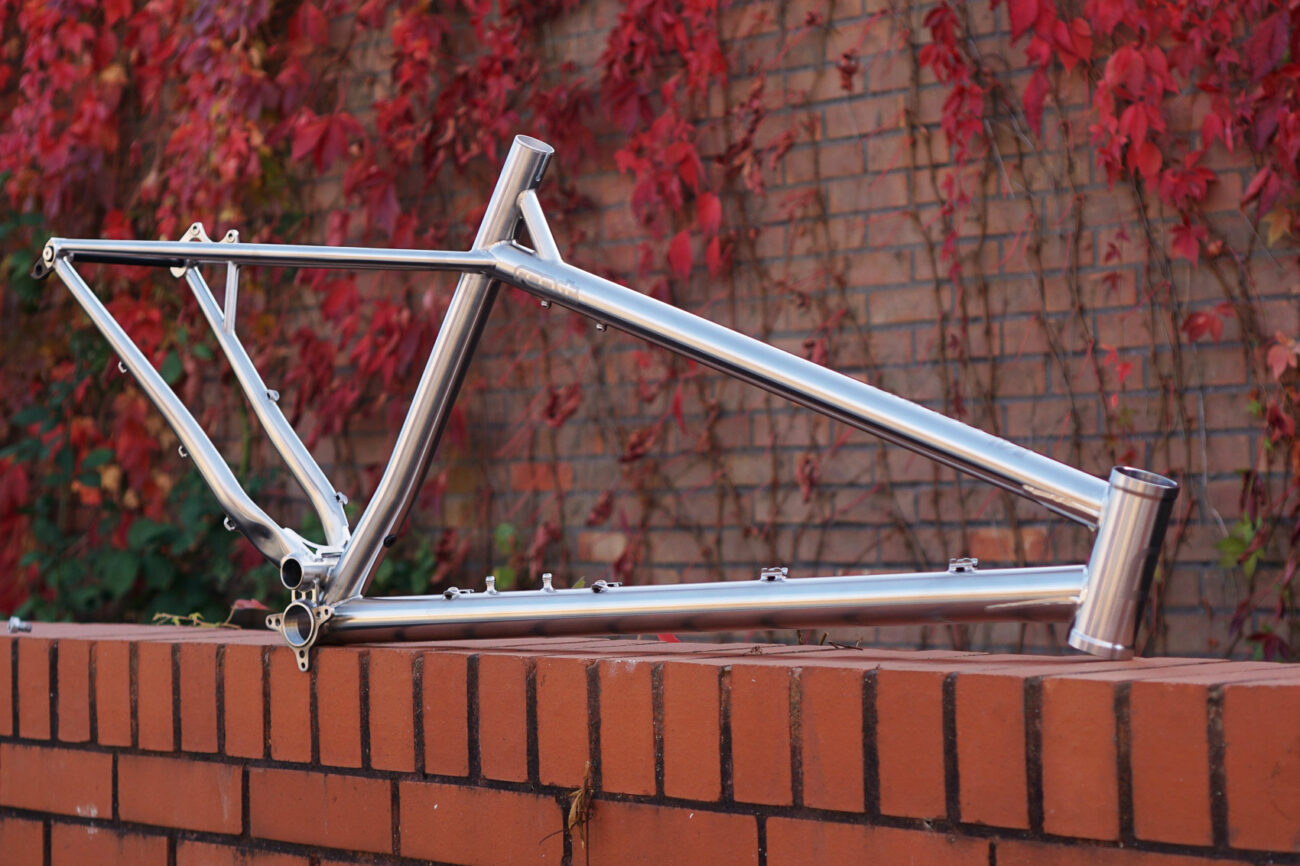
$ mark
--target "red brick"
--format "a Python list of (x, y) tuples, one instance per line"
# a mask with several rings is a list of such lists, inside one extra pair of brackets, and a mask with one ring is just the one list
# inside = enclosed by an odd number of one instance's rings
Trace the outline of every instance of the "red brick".
[(10, 736), (14, 733), (13, 724), (13, 674), (12, 661), (15, 650), (13, 637), (0, 637), (0, 736)]
[(410, 771), (415, 769), (413, 664), (414, 652), (402, 649), (376, 649), (369, 652), (369, 714), (370, 764), (375, 769)]
[(651, 795), (655, 793), (655, 742), (650, 663), (629, 660), (611, 660), (599, 662), (600, 711), (601, 788), (611, 792)]
[(860, 669), (816, 668), (809, 667), (799, 673), (799, 702), (803, 783), (803, 804), (809, 807), (859, 812), (864, 808), (863, 716), (863, 673)]
[(480, 657), (478, 667), (478, 731), (482, 775), (487, 778), (515, 781), (526, 781), (528, 772), (527, 737), (522, 734), (527, 728), (527, 662), (519, 656), (490, 654)]
[(552, 492), (558, 490), (570, 490), (573, 485), (573, 466), (567, 462), (556, 465), (548, 463), (529, 463), (517, 462), (510, 465), (510, 485), (512, 490), (520, 492)]
[(772, 818), (767, 821), (767, 863), (771, 866), (814, 864), (822, 866), (846, 866), (869, 863), (873, 866), (909, 866), (927, 864), (986, 866), (989, 861), (989, 843), (985, 840), (954, 836), (948, 834), (863, 825), (781, 818)]
[(195, 752), (216, 752), (218, 747), (217, 726), (217, 677), (216, 668), (217, 644), (208, 642), (192, 642), (180, 644), (180, 659), (179, 696), (181, 720), (181, 746), (183, 750)]
[(1118, 786), (1116, 760), (1117, 747), (1113, 690), (1108, 682), (1058, 677), (1046, 679), (1042, 685), (1042, 772), (1044, 831), (1059, 835), (1108, 840), (1118, 838)]
[(1106, 847), (1096, 847), (1074, 843), (1056, 844), (1016, 840), (1018, 841), (997, 841), (997, 866), (1094, 866), (1099, 863), (1108, 866), (1244, 866), (1242, 861), (1216, 859), (1212, 856), (1176, 855)]
[(327, 765), (359, 768), (362, 764), (361, 731), (360, 654), (353, 648), (322, 647), (317, 649), (313, 664), (316, 679), (317, 699), (317, 718), (320, 762)]
[(389, 781), (288, 769), (249, 768), (250, 832), (254, 837), (343, 849), (390, 853), (392, 845), (391, 790)]
[(91, 817), (110, 817), (112, 813), (113, 762), (110, 754), (57, 748), (3, 743), (0, 749), (0, 804), (34, 811)]
[(942, 816), (946, 813), (942, 696), (944, 674), (940, 672), (882, 670), (877, 673), (876, 696), (876, 741), (878, 757), (880, 809), (883, 814), (926, 818)]
[(85, 641), (64, 639), (59, 641), (57, 653), (57, 685), (58, 739), (67, 742), (85, 742), (90, 740), (90, 643)]
[(51, 691), (49, 654), (52, 641), (33, 637), (23, 637), (16, 642), (18, 653), (18, 702), (19, 706), (18, 735), (25, 738), (48, 739), (51, 733), (50, 701)]
[(160, 826), (221, 833), (240, 833), (242, 820), (242, 778), (239, 766), (181, 758), (124, 754), (118, 758), (118, 809), (122, 820)]
[(143, 641), (137, 643), (137, 698), (138, 744), (141, 749), (160, 751), (169, 751), (175, 748), (174, 718), (174, 690), (172, 660), (173, 644), (165, 642)]
[(563, 855), (564, 812), (553, 797), (434, 783), (401, 782), (399, 786), (401, 849), (402, 856), (451, 862), (471, 866), (525, 866), (536, 863), (561, 863)]
[(1300, 686), (1292, 685), (1232, 685), (1224, 687), (1223, 722), (1225, 749), (1224, 765), (1228, 810), (1228, 842), (1235, 847), (1257, 850), (1300, 851)]
[(979, 674), (962, 674), (957, 677), (955, 687), (956, 709), (956, 739), (958, 764), (960, 815), (962, 821), (1004, 827), (1028, 829), (1023, 682), (1022, 678)]
[(1149, 682), (1133, 682), (1130, 692), (1131, 766), (1133, 801), (1134, 831), (1137, 838), (1178, 844), (1208, 846), (1213, 844), (1210, 808), (1207, 691), (1204, 685)]
[(14, 866), (41, 866), (44, 862), (44, 848), (43, 827), (41, 822), (11, 817), (0, 817), (0, 852), (4, 852), (5, 862)]
[(127, 641), (96, 641), (93, 650), (95, 677), (96, 741), (103, 745), (116, 746), (130, 746), (132, 742), (130, 645)]
[(790, 671), (784, 667), (768, 667), (755, 664), (736, 664), (731, 671), (730, 724), (733, 758), (733, 784), (735, 800), (744, 802), (786, 805), (793, 803), (790, 760), (791, 733), (790, 722)]
[(666, 796), (716, 802), (721, 796), (720, 724), (720, 670), (716, 666), (668, 662), (663, 669), (663, 728), (664, 792)]
[(309, 866), (311, 860), (307, 857), (274, 852), (251, 850), (242, 844), (232, 845), (223, 845), (185, 840), (178, 842), (176, 861), (177, 866)]
[(468, 774), (467, 656), (442, 652), (424, 653), (422, 673), (425, 772), (430, 774), (464, 776)]
[(270, 649), (269, 670), (270, 730), (269, 743), (272, 760), (307, 762), (312, 758), (310, 682), (309, 675), (299, 670), (295, 654), (290, 648), (277, 646)]
[(51, 833), (51, 866), (85, 866), (89, 864), (130, 864), (134, 866), (164, 866), (167, 862), (167, 841), (164, 837), (121, 832), (101, 826), (71, 825), (54, 822)]
[(589, 663), (582, 659), (560, 658), (541, 658), (536, 661), (537, 725), (539, 780), (542, 784), (576, 787), (583, 783), (589, 758), (587, 672)]
[(224, 648), (223, 669), (223, 697), (225, 724), (224, 735), (224, 750), (227, 755), (261, 759), (265, 753), (264, 706), (263, 687), (264, 677), (263, 646), (229, 644)]
[[(588, 827), (587, 841), (591, 864), (660, 864), (671, 863), (675, 866), (715, 866), (722, 863), (731, 866), (758, 862), (757, 819), (751, 815), (730, 814), (624, 802), (602, 800), (597, 803)], [(585, 862), (580, 843), (574, 839), (575, 862)]]
[[(1016, 551), (1016, 531), (1005, 527), (982, 527), (974, 529), (970, 534), (969, 554), (982, 562), (1014, 564), (1017, 560)], [(1025, 562), (1038, 562), (1044, 560), (1047, 549), (1047, 531), (1044, 527), (1028, 526), (1020, 528), (1019, 532), (1025, 555)]]

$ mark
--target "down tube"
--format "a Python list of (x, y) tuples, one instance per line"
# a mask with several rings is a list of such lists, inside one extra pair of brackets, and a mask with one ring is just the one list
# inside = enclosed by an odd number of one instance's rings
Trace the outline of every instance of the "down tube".
[[(331, 603), (362, 594), (407, 515), (423, 479), (500, 286), (494, 277), (478, 274), (462, 275), (442, 324), (409, 411), (375, 494), (359, 521), (351, 541), (325, 585), (324, 601)], [(536, 187), (554, 151), (547, 144), (519, 135), (506, 159), (471, 252), (515, 236), (520, 218), (515, 204), (521, 192)]]
[(857, 380), (570, 265), (544, 260), (511, 242), (493, 246), (500, 279), (537, 296), (616, 327), (822, 413), (1037, 502), (1054, 511), (1086, 525), (1096, 528), (1108, 490), (1103, 480)]

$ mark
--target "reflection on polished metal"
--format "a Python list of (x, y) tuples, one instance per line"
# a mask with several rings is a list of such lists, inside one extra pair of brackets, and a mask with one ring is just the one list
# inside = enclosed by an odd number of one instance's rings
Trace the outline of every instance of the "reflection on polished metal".
[[(239, 243), (233, 230), (215, 244), (197, 222), (180, 242), (50, 239), (32, 273), (40, 279), (53, 272), (61, 278), (173, 428), (227, 514), (227, 527), (240, 529), (279, 569), (293, 600), (283, 613), (267, 618), (294, 649), (304, 671), (315, 641), (619, 633), (903, 623), (999, 621), (1073, 621), (1069, 643), (1104, 658), (1127, 658), (1179, 485), (1144, 470), (1117, 467), (1108, 482), (563, 262), (535, 191), (554, 151), (540, 141), (520, 135), (510, 151), (471, 250), (459, 252)], [(500, 592), (489, 577), (486, 592), (452, 588), (441, 595), (373, 599), (362, 597), (382, 557), (402, 527), (428, 466), (501, 283), (530, 292), (546, 307), (559, 305), (634, 335), (1039, 503), (1098, 532), (1087, 566), (980, 570), (975, 559), (955, 559), (944, 573), (788, 578), (785, 568), (765, 569), (755, 581), (635, 587), (597, 581), (588, 589), (555, 589), (548, 573), (540, 590)], [(241, 265), (460, 272), (458, 284), (382, 479), (352, 534), (342, 508), (347, 499), (335, 491), (276, 405), (278, 393), (267, 388), (235, 335), (234, 318)], [(273, 521), (248, 497), (203, 430), (78, 274), (74, 265), (85, 262), (165, 267), (186, 278), (257, 416), (323, 522), (325, 544), (312, 543)], [(224, 311), (219, 307), (197, 268), (206, 264), (227, 265)], [(515, 240), (520, 224), (526, 226), (532, 250)]]

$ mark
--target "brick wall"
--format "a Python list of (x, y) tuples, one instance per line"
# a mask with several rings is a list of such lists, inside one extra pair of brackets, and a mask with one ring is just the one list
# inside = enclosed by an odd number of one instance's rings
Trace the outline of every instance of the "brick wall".
[[(320, 648), (309, 676), (298, 673), (290, 652), (266, 633), (149, 627), (37, 625), (32, 635), (0, 638), (0, 851), (6, 864), (256, 864), (413, 863), (787, 863), (1120, 864), (1127, 866), (1300, 862), (1300, 669), (1273, 664), (1165, 658), (1116, 663), (1086, 659), (735, 644), (724, 645), (567, 639)], [(572, 792), (583, 788), (589, 761), (592, 805), (585, 844), (564, 829)]]

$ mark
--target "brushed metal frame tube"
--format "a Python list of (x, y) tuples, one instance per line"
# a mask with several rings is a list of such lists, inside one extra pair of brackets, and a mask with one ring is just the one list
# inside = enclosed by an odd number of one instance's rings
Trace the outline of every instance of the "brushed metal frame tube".
[(232, 263), (244, 266), (259, 266), (326, 269), (417, 271), (452, 271), (470, 274), (491, 272), (496, 264), (487, 250), (451, 251), (265, 244), (229, 243), (206, 241), (150, 241), (56, 238), (48, 240), (43, 256), (44, 263), (49, 266), (55, 258), (69, 257), (79, 262), (160, 267), (186, 267), (195, 265)]
[(334, 606), (329, 625), (329, 640), (342, 642), (458, 638), (491, 638), (551, 635), (709, 631), (740, 629), (998, 621), (1069, 622), (1074, 615), (1087, 572), (1083, 566), (981, 570), (977, 576), (938, 572), (889, 575), (866, 575), (623, 587), (474, 593), (457, 595), (348, 599)]
[(56, 257), (52, 263), (53, 270), (66, 285), (85, 311), (174, 431), (186, 452), (213, 492), (229, 519), (263, 555), (277, 564), (290, 556), (312, 561), (316, 558), (303, 539), (294, 532), (277, 524), (246, 493), (216, 447), (193, 416), (77, 272), (68, 259)]
[[(497, 294), (500, 284), (482, 273), (463, 274), (446, 313), (402, 428), (376, 491), (358, 523), (352, 543), (343, 552), (335, 570), (324, 585), (323, 601), (329, 603), (364, 594), (387, 547), (406, 519), (428, 467)], [(510, 150), (475, 239), (472, 251), (481, 250), (497, 242), (514, 238), (521, 218), (517, 205), (520, 194), (538, 186), (554, 151), (550, 146), (529, 137), (518, 136)]]
[(185, 277), (223, 353), (226, 357), (256, 417), (260, 421), (270, 440), (305, 493), (321, 521), (328, 546), (342, 549), (351, 536), (346, 516), (336, 491), (286, 418), (242, 345), (235, 336), (233, 314), (235, 309), (234, 294), (237, 289), (237, 266), (232, 264), (227, 280), (225, 314), (217, 305), (208, 285), (196, 268), (190, 267), (185, 270)]
[[(535, 192), (553, 151), (547, 144), (521, 136), (511, 149), (472, 248), (467, 252), (211, 243), (196, 223), (186, 242), (50, 239), (33, 274), (58, 273), (195, 457), (197, 467), (229, 515), (264, 555), (279, 563), (295, 601), (275, 620), (306, 669), (308, 648), (318, 635), (357, 640), (390, 633), (412, 635), (545, 633), (707, 629), (746, 625), (731, 614), (740, 607), (779, 627), (845, 623), (1075, 618), (1069, 643), (1079, 649), (1113, 659), (1127, 656), (1178, 485), (1166, 477), (1118, 466), (1106, 481), (563, 262)], [(613, 326), (1036, 502), (1099, 532), (1088, 566), (909, 575), (795, 579), (773, 590), (770, 581), (624, 588), (596, 596), (584, 590), (371, 599), (361, 597), (387, 545), (406, 518), (437, 443), (501, 282)], [(173, 267), (186, 276), (247, 394), (266, 389), (233, 333), (234, 290), (240, 266), (459, 271), (462, 275), (381, 482), (352, 537), (333, 550), (314, 552), (296, 533), (276, 525), (248, 497), (194, 419), (77, 274), (73, 261)], [(314, 503), (332, 488), (306, 452), (292, 449), (296, 437), (277, 411), (257, 414), (281, 453), (291, 452)], [(227, 264), (227, 314), (224, 318), (194, 265)], [(517, 599), (555, 619), (551, 627), (511, 607)], [(520, 222), (526, 223), (535, 251), (514, 242)], [(593, 612), (576, 614), (565, 605), (581, 597)], [(346, 532), (346, 518), (331, 527), (331, 543)]]
[(499, 243), (490, 249), (498, 264), (497, 277), (546, 300), (615, 327), (937, 461), (1035, 501), (1053, 511), (1092, 527), (1098, 525), (1108, 485), (1101, 479), (919, 405), (658, 300), (565, 263), (542, 258), (513, 243)]

